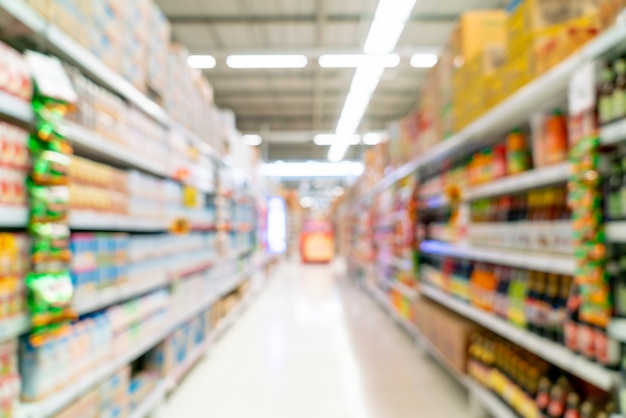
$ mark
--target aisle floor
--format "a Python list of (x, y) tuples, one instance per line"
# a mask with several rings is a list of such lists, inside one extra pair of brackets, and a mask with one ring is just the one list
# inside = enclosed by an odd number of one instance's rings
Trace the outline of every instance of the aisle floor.
[(428, 355), (417, 352), (412, 340), (367, 296), (344, 278), (338, 279), (339, 266), (306, 266), (293, 262), (285, 262), (277, 267), (264, 290), (239, 321), (221, 338), (172, 395), (159, 415), (164, 418), (383, 418), (459, 418), (467, 416), (467, 403), (465, 391), (437, 364)]

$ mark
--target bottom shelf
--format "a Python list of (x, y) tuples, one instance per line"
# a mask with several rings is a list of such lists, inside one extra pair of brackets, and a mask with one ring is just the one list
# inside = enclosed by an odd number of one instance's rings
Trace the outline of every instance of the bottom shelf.
[(428, 339), (421, 335), (416, 326), (400, 316), (395, 310), (383, 293), (374, 287), (370, 285), (366, 286), (367, 291), (394, 320), (397, 324), (419, 343), (420, 346), (427, 352), (457, 380), (461, 385), (467, 389), (472, 400), (476, 402), (494, 418), (518, 418), (517, 414), (495, 395), (469, 377), (460, 373), (448, 365), (444, 358), (435, 348)]

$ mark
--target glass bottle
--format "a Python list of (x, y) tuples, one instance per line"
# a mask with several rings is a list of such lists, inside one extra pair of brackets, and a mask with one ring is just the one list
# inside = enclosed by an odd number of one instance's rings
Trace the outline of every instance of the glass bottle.
[(601, 78), (602, 82), (599, 89), (598, 100), (598, 117), (601, 124), (606, 124), (610, 122), (614, 119), (613, 102), (614, 80), (614, 73), (610, 64), (603, 69)]
[(614, 88), (612, 98), (612, 111), (613, 119), (620, 119), (626, 116), (626, 60), (623, 58), (619, 58), (614, 62), (613, 67), (615, 78)]

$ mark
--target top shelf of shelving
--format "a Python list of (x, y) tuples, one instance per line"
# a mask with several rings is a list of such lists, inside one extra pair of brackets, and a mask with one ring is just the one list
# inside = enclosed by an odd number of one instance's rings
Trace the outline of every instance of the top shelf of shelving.
[(0, 22), (6, 18), (20, 24), (38, 43), (45, 44), (50, 51), (66, 59), (107, 87), (133, 103), (147, 114), (163, 125), (169, 126), (171, 122), (164, 109), (146, 96), (120, 75), (109, 68), (93, 54), (65, 34), (55, 26), (48, 23), (40, 16), (21, 0), (0, 0)]
[(591, 41), (579, 51), (543, 75), (526, 85), (510, 97), (456, 134), (435, 146), (429, 151), (412, 160), (386, 176), (371, 190), (362, 194), (358, 199), (365, 199), (382, 191), (403, 178), (430, 164), (436, 163), (453, 155), (457, 155), (464, 149), (470, 149), (487, 143), (490, 139), (489, 135), (504, 132), (526, 121), (530, 115), (538, 110), (549, 109), (562, 102), (565, 97), (571, 77), (585, 62), (602, 57), (618, 45), (626, 41), (626, 25), (618, 24)]

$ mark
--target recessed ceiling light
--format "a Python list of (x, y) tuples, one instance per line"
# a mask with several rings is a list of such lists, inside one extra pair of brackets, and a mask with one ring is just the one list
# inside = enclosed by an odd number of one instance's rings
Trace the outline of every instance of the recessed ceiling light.
[(414, 55), (413, 55), (410, 62), (412, 67), (417, 68), (432, 68), (437, 64), (438, 60), (438, 56), (434, 54), (427, 54), (419, 53)]
[(314, 143), (319, 146), (331, 146), (336, 143), (344, 141), (349, 143), (351, 145), (358, 145), (361, 141), (360, 135), (356, 134), (345, 136), (334, 134), (319, 134), (314, 136)]
[(239, 69), (263, 69), (296, 68), (303, 68), (307, 66), (308, 60), (306, 56), (302, 55), (232, 55), (227, 57), (226, 62), (230, 68)]
[(353, 54), (347, 55), (337, 54), (321, 55), (319, 61), (319, 65), (324, 68), (356, 68), (365, 65), (369, 65), (382, 66), (386, 68), (394, 68), (398, 66), (400, 62), (400, 58), (398, 54), (378, 55), (373, 55)]
[(190, 55), (187, 59), (187, 63), (189, 67), (197, 69), (210, 69), (216, 67), (216, 60), (213, 56), (209, 55)]
[(257, 146), (261, 145), (262, 141), (262, 137), (260, 135), (250, 134), (248, 135), (244, 135), (242, 136), (242, 140), (246, 145), (251, 146)]
[(363, 136), (363, 143), (366, 145), (376, 145), (382, 142), (383, 137), (383, 133), (377, 133), (371, 132), (373, 133), (368, 133)]

